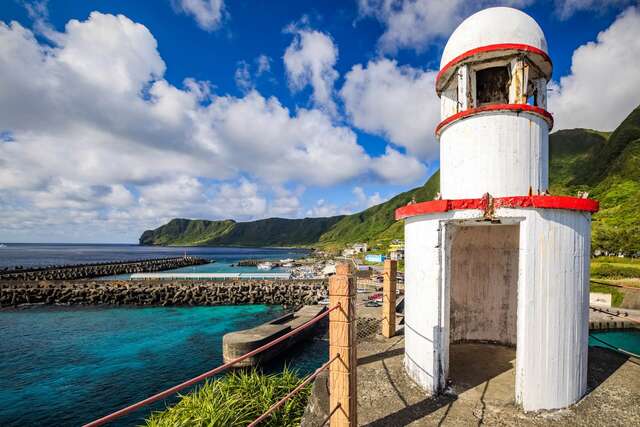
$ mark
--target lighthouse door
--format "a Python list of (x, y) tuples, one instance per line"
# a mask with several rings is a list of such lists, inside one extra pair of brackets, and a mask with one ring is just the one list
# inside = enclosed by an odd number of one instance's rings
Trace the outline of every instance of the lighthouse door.
[[(468, 223), (448, 224), (447, 229), (444, 269), (446, 294), (445, 310), (448, 314), (445, 329), (449, 343), (444, 365), (448, 367), (447, 377), (456, 385), (456, 381), (467, 383), (490, 373), (496, 374), (511, 367), (507, 359), (515, 358), (515, 347), (517, 339), (517, 300), (520, 226), (516, 224), (499, 224), (484, 221)], [(480, 364), (474, 367), (473, 363)]]

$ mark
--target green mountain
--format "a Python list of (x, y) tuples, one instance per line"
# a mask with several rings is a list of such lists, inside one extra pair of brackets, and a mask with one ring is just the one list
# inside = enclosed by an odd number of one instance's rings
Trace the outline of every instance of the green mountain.
[[(640, 106), (611, 133), (583, 129), (561, 130), (550, 135), (550, 190), (552, 194), (565, 195), (576, 195), (578, 191), (588, 191), (590, 196), (600, 201), (601, 209), (593, 218), (593, 249), (611, 252), (640, 253)], [(439, 189), (439, 172), (436, 172), (424, 185), (398, 195), (384, 203), (369, 208), (356, 214), (326, 218), (284, 219), (276, 218), (247, 222), (175, 219), (158, 229), (145, 231), (140, 239), (140, 244), (161, 245), (317, 246), (326, 247), (340, 247), (349, 243), (362, 242), (376, 243), (385, 246), (390, 240), (403, 238), (403, 222), (394, 220), (394, 212), (396, 208), (407, 204), (413, 198), (418, 201), (432, 200)]]
[(237, 222), (232, 220), (212, 221), (204, 220), (174, 219), (157, 229), (145, 231), (139, 239), (140, 245), (172, 245), (195, 246), (243, 246), (260, 247), (273, 246), (277, 247), (290, 246), (309, 246), (315, 244), (320, 239), (321, 235), (342, 219), (343, 215), (326, 218), (316, 218), (294, 219), (272, 218), (248, 222)]

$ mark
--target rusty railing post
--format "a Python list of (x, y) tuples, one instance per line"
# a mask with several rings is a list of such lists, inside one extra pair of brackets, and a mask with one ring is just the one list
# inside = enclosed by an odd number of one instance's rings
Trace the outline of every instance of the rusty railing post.
[(336, 274), (329, 279), (329, 290), (330, 308), (340, 304), (339, 309), (333, 311), (329, 316), (329, 338), (330, 360), (338, 354), (338, 358), (329, 367), (329, 378), (330, 412), (339, 407), (331, 417), (330, 427), (357, 427), (357, 374), (356, 331), (355, 299), (356, 295), (356, 282), (349, 263), (336, 264)]
[(396, 288), (397, 266), (397, 261), (393, 260), (385, 260), (384, 264), (383, 285), (382, 329), (382, 333), (385, 338), (389, 338), (394, 336), (396, 331), (396, 318), (395, 314), (396, 300)]

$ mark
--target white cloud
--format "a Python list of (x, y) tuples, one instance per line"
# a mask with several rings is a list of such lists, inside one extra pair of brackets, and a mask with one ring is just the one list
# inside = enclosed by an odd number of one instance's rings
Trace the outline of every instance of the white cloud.
[(254, 88), (254, 84), (249, 68), (249, 64), (245, 61), (240, 61), (234, 75), (234, 79), (236, 84), (238, 88), (244, 92), (247, 92)]
[(422, 159), (430, 160), (437, 157), (438, 147), (434, 134), (434, 130), (440, 118), (440, 102), (435, 92), (435, 83), (436, 71), (424, 71), (407, 66), (399, 66), (395, 60), (380, 59), (368, 63), (366, 67), (357, 64), (345, 75), (345, 82), (340, 92), (347, 114), (354, 125), (365, 131), (383, 136), (397, 145), (405, 147), (410, 153), (418, 156)]
[(338, 215), (338, 206), (334, 204), (330, 203), (323, 199), (319, 199), (316, 203), (311, 209), (307, 210), (306, 215), (310, 217), (329, 217)]
[(601, 13), (609, 9), (623, 7), (638, 0), (555, 0), (555, 9), (557, 14), (560, 19), (567, 19), (579, 12), (588, 11), (591, 13)]
[(518, 7), (524, 7), (531, 4), (534, 0), (483, 0), (479, 1), (453, 0), (442, 1), (426, 0), (358, 0), (359, 13), (363, 17), (374, 17), (384, 25), (385, 31), (378, 41), (379, 47), (383, 52), (393, 53), (400, 49), (407, 48), (422, 51), (435, 40), (448, 37), (454, 28), (465, 18), (473, 13), (486, 7), (500, 5)]
[(375, 192), (373, 195), (367, 196), (363, 188), (359, 186), (353, 188), (352, 192), (356, 198), (357, 205), (355, 209), (359, 208), (364, 209), (383, 203), (386, 200), (382, 197), (381, 197), (379, 192)]
[(636, 7), (625, 10), (606, 30), (599, 33), (595, 42), (590, 42), (579, 47), (573, 54), (570, 74), (561, 78), (559, 84), (552, 85), (549, 100), (549, 109), (554, 115), (556, 129), (584, 127), (602, 130), (613, 130), (638, 105), (640, 98), (640, 86), (637, 71), (640, 67), (640, 13)]
[(271, 69), (271, 63), (272, 59), (268, 56), (264, 54), (262, 54), (257, 57), (255, 61), (257, 65), (257, 70), (256, 75), (259, 76), (270, 71)]
[[(285, 215), (301, 210), (297, 194), (274, 194), (267, 189), (291, 183), (324, 186), (344, 182), (371, 171), (372, 160), (357, 142), (356, 134), (348, 127), (335, 125), (328, 113), (315, 109), (298, 109), (292, 112), (273, 97), (267, 98), (252, 89), (243, 97), (216, 95), (210, 83), (186, 79), (180, 88), (164, 80), (165, 64), (157, 51), (157, 43), (147, 28), (125, 17), (92, 12), (86, 21), (70, 21), (63, 32), (52, 33), (49, 43), (40, 43), (31, 32), (15, 21), (8, 25), (0, 22), (0, 136), (0, 229), (6, 230), (22, 217), (24, 225), (73, 224), (85, 220), (86, 229), (137, 234), (142, 227), (156, 226), (172, 216), (215, 217), (217, 206), (231, 216), (246, 218), (274, 213)], [(266, 71), (266, 61), (257, 61), (258, 70)], [(232, 198), (234, 190), (244, 195), (242, 200)], [(41, 221), (43, 215), (55, 217), (57, 221)], [(266, 190), (258, 191), (260, 185), (266, 185)]]
[(398, 184), (405, 184), (414, 183), (419, 180), (424, 178), (426, 173), (426, 168), (420, 161), (415, 158), (401, 153), (387, 145), (384, 155), (372, 160), (374, 172), (386, 182)]
[(329, 35), (313, 30), (296, 28), (292, 26), (288, 29), (295, 37), (286, 50), (284, 56), (284, 63), (291, 88), (297, 92), (310, 85), (314, 91), (312, 97), (314, 105), (327, 111), (332, 114), (336, 114), (336, 107), (333, 98), (333, 85), (339, 75), (334, 68), (338, 55), (338, 49)]
[(191, 16), (195, 19), (199, 27), (206, 31), (212, 31), (218, 28), (225, 15), (224, 0), (172, 0), (175, 9), (180, 12)]

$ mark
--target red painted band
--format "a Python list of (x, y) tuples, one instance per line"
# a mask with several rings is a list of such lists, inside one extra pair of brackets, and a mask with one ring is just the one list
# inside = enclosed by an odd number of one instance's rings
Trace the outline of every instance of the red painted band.
[[(442, 76), (450, 69), (466, 59), (480, 53), (509, 50), (514, 50), (532, 53), (539, 56), (552, 67), (552, 61), (548, 54), (539, 48), (527, 44), (507, 43), (497, 44), (484, 46), (472, 49), (457, 56), (447, 63), (439, 72), (436, 79), (436, 89), (439, 85), (438, 84)], [(548, 80), (551, 76), (551, 69), (547, 78)], [(437, 91), (439, 96), (441, 94)]]
[(552, 115), (547, 111), (539, 107), (526, 104), (493, 104), (465, 110), (448, 117), (438, 124), (435, 131), (436, 136), (439, 136), (443, 128), (454, 122), (476, 114), (488, 112), (500, 111), (523, 112), (532, 113), (540, 116), (546, 120), (549, 126), (549, 130), (553, 129), (554, 120)]
[[(493, 208), (526, 208), (549, 209), (561, 209), (577, 211), (584, 211), (594, 213), (599, 210), (599, 202), (595, 200), (566, 196), (537, 196), (530, 196), (499, 197), (493, 199)], [(395, 214), (396, 220), (404, 219), (409, 217), (434, 213), (440, 213), (455, 210), (465, 210), (470, 209), (487, 210), (489, 200), (487, 197), (475, 199), (435, 200), (407, 205), (396, 209)]]

